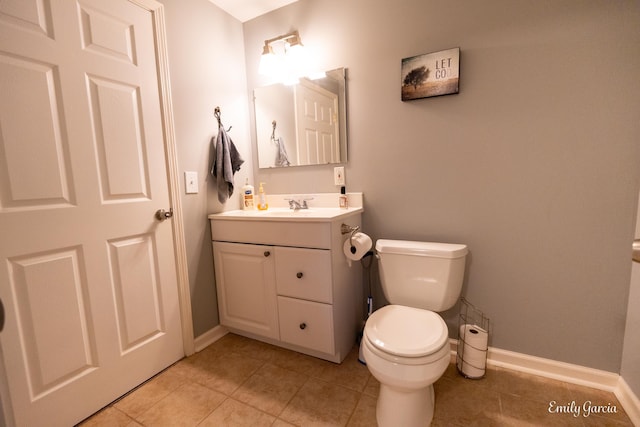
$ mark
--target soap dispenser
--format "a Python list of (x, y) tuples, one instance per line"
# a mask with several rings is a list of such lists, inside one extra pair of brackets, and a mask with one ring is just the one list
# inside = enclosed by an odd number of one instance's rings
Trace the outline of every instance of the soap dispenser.
[(259, 187), (258, 204), (257, 206), (259, 210), (266, 210), (268, 209), (268, 205), (266, 201), (266, 195), (263, 187), (264, 183), (262, 182), (261, 182)]

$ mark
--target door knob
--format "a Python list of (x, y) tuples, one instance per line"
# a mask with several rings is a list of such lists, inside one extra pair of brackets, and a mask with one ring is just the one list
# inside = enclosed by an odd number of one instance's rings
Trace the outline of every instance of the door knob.
[(160, 209), (155, 212), (155, 218), (159, 221), (161, 222), (173, 216), (173, 212), (171, 207), (169, 211), (165, 211), (164, 209)]
[(632, 260), (636, 262), (640, 262), (640, 239), (636, 239), (633, 241), (632, 248)]

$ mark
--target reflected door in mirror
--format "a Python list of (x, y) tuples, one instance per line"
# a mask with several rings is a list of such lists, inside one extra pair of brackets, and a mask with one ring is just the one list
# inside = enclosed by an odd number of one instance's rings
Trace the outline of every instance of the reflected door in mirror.
[(338, 108), (338, 95), (309, 81), (303, 80), (295, 87), (297, 128), (298, 156), (297, 161), (298, 165), (314, 165), (340, 162), (339, 137), (339, 132), (337, 112)]

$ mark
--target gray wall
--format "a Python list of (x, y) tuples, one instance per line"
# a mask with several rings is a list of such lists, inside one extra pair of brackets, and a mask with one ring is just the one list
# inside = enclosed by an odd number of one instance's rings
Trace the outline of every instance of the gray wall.
[[(248, 88), (267, 83), (256, 73), (263, 40), (298, 28), (303, 42), (325, 68), (348, 67), (349, 161), (346, 170), (347, 190), (365, 192), (364, 230), (373, 237), (468, 243), (471, 253), (463, 294), (492, 318), (492, 346), (504, 349), (620, 373), (630, 280), (629, 252), (633, 235), (639, 186), (640, 84), (640, 14), (638, 1), (593, 1), (517, 0), (468, 1), (408, 0), (303, 0), (244, 24)], [(402, 103), (400, 99), (400, 59), (453, 47), (461, 47), (461, 94)], [(256, 181), (267, 181), (270, 193), (335, 191), (331, 166), (257, 172)], [(450, 325), (456, 325), (456, 310), (444, 314)], [(638, 360), (638, 349), (631, 349), (626, 357)], [(630, 305), (631, 315), (637, 316), (637, 308)], [(375, 299), (383, 304), (379, 290)]]
[[(248, 176), (253, 181), (252, 162), (247, 101), (242, 24), (206, 0), (161, 0), (165, 7), (166, 23), (178, 158), (181, 174), (185, 171), (197, 171), (199, 178), (199, 194), (182, 195), (194, 331), (195, 337), (219, 324), (214, 278), (210, 232), (207, 217), (209, 213), (239, 208), (238, 191), (223, 207), (218, 201), (213, 180), (208, 174), (210, 162), (210, 138), (218, 134), (218, 126), (213, 114), (215, 106), (221, 106), (223, 125), (233, 127), (229, 134), (246, 162), (235, 176), (240, 188)], [(181, 184), (184, 189), (184, 179), (181, 175)]]

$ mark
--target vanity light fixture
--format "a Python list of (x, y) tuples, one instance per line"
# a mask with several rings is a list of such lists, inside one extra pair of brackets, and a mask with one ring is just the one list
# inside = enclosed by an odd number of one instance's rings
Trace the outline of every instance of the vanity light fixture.
[(275, 77), (286, 84), (297, 84), (300, 77), (307, 76), (312, 79), (324, 77), (323, 73), (308, 73), (308, 60), (305, 49), (301, 41), (298, 31), (296, 30), (291, 32), (265, 41), (259, 67), (259, 74)]

